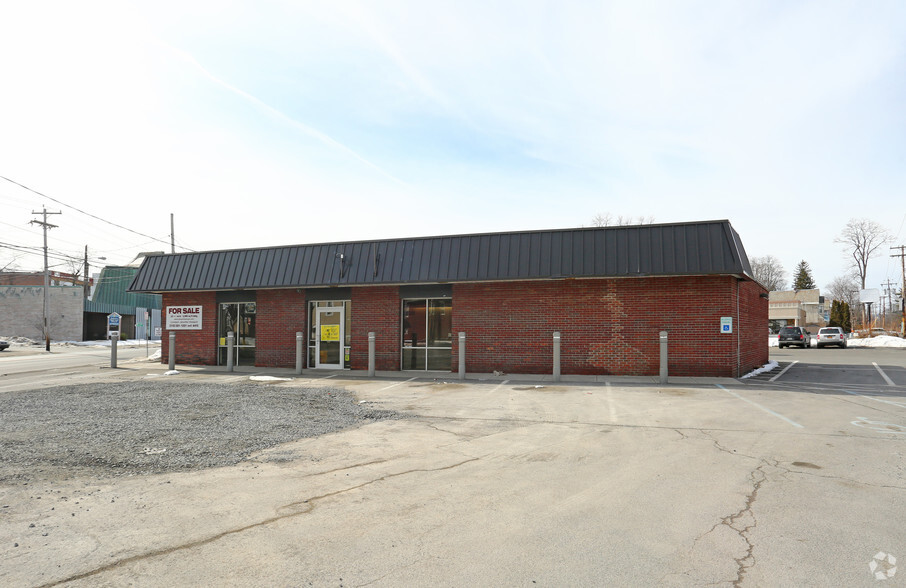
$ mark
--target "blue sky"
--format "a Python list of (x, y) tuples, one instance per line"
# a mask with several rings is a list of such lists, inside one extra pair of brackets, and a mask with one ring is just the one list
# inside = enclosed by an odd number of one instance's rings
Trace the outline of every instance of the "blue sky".
[[(805, 258), (821, 288), (845, 271), (846, 260), (833, 239), (851, 217), (867, 217), (886, 225), (898, 245), (906, 242), (906, 2), (712, 2), (154, 2), (31, 2), (4, 8), (0, 36), (0, 174), (76, 207), (167, 242), (170, 212), (175, 214), (177, 243), (193, 250), (424, 235), (588, 226), (597, 213), (667, 222), (728, 218), (740, 234), (750, 256), (776, 255), (790, 272)], [(52, 219), (51, 248), (80, 257), (85, 246), (111, 263), (127, 263), (136, 251), (165, 249), (167, 245), (111, 227), (0, 180), (2, 242), (39, 247), (41, 232), (28, 222), (42, 204), (65, 213)], [(886, 249), (870, 267), (869, 286), (900, 275)], [(22, 269), (39, 268), (41, 260), (26, 256), (18, 262)], [(0, 264), (13, 253), (0, 248)]]

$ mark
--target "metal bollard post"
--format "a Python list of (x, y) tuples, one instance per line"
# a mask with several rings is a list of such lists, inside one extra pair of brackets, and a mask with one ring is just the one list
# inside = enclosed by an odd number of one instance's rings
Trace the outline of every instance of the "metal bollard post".
[(227, 341), (227, 372), (233, 372), (234, 358), (234, 332), (228, 332), (226, 337)]
[(376, 339), (375, 332), (368, 332), (368, 377), (375, 377), (375, 355)]
[(175, 369), (176, 340), (176, 335), (175, 331), (170, 331), (169, 336), (168, 358), (169, 362), (169, 371), (174, 371)]
[(458, 346), (459, 372), (459, 379), (464, 381), (466, 372), (465, 346), (466, 346), (466, 332), (459, 332)]
[(119, 334), (115, 332), (111, 336), (111, 368), (117, 368), (117, 353)]
[(296, 374), (303, 374), (303, 332), (296, 332)]
[(553, 332), (553, 378), (555, 382), (559, 382), (561, 375), (561, 332)]
[(659, 380), (661, 384), (666, 384), (668, 381), (668, 331), (660, 331), (659, 335), (660, 345), (660, 378)]

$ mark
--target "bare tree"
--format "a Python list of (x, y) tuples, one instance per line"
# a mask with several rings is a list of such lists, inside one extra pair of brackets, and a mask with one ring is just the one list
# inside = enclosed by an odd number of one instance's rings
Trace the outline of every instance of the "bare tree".
[(605, 227), (611, 225), (612, 219), (610, 213), (598, 213), (592, 220), (592, 226), (597, 227)]
[(647, 224), (653, 224), (655, 219), (653, 216), (640, 216), (634, 219), (633, 217), (620, 215), (616, 219), (609, 213), (597, 213), (592, 220), (592, 226), (597, 227), (638, 225)]
[(859, 308), (859, 285), (858, 278), (854, 273), (835, 277), (831, 283), (826, 286), (826, 297), (835, 300), (842, 302), (846, 302), (852, 309)]
[(15, 256), (6, 261), (0, 261), (0, 273), (16, 270), (18, 268), (17, 261), (21, 256)]
[(80, 285), (81, 283), (82, 272), (84, 268), (83, 261), (78, 258), (67, 258), (65, 266), (68, 270), (68, 272), (71, 276), (72, 285)]
[(835, 243), (843, 244), (847, 258), (852, 257), (852, 266), (860, 280), (861, 288), (865, 290), (868, 260), (881, 255), (876, 251), (891, 238), (888, 232), (881, 224), (869, 219), (861, 219), (851, 219), (844, 228), (839, 236), (834, 239)]
[(753, 277), (763, 286), (770, 291), (776, 291), (783, 290), (786, 285), (787, 275), (779, 259), (771, 255), (767, 255), (760, 257), (754, 257), (749, 261), (753, 271)]

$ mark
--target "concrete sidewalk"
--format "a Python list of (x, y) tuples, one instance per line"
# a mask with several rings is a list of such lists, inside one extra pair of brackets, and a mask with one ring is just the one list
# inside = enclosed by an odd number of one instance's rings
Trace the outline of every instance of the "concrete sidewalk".
[[(324, 379), (329, 378), (387, 380), (391, 381), (410, 380), (429, 380), (434, 381), (474, 383), (509, 382), (564, 385), (568, 384), (632, 385), (659, 386), (659, 376), (570, 375), (561, 375), (560, 380), (556, 382), (552, 374), (518, 374), (466, 373), (464, 379), (460, 379), (457, 372), (431, 371), (376, 371), (373, 377), (369, 376), (367, 370), (331, 370), (303, 369), (301, 374), (290, 368), (270, 368), (250, 366), (234, 366), (231, 373), (225, 366), (177, 365), (176, 371), (187, 373), (234, 375), (241, 374), (280, 377), (302, 377), (312, 379)], [(738, 379), (711, 377), (668, 377), (668, 385), (687, 386), (723, 384), (724, 385), (737, 383)], [(165, 371), (169, 365), (161, 364)]]

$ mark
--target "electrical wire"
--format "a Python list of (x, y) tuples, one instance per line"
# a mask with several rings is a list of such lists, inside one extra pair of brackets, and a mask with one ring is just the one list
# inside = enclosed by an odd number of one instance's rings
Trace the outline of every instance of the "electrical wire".
[[(7, 177), (0, 175), (0, 178), (20, 187), (28, 191), (50, 200), (62, 206), (64, 206), (89, 217), (118, 228), (129, 232), (152, 240), (159, 243), (170, 244), (169, 241), (164, 240), (142, 233), (92, 214), (66, 203), (35, 190), (26, 186)], [(194, 252), (193, 250), (184, 247), (184, 249)]]

